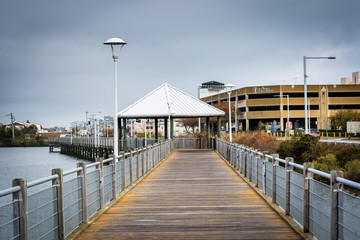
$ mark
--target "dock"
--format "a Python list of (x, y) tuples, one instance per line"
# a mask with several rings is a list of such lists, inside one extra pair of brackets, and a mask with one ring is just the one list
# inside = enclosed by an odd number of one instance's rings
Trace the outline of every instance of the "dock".
[(137, 185), (126, 194), (79, 235), (76, 239), (302, 239), (300, 235), (293, 229), (231, 168), (220, 157), (217, 153), (211, 150), (177, 150)]

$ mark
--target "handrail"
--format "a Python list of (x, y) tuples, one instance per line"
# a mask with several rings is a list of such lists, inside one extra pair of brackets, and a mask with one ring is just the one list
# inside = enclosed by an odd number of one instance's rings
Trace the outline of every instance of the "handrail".
[[(337, 177), (336, 180), (337, 181), (349, 187), (351, 187), (360, 190), (360, 183), (355, 182), (344, 178)], [(331, 179), (331, 175), (322, 171), (312, 168), (308, 168), (308, 171), (322, 177), (330, 180)], [(252, 152), (250, 153), (255, 153), (262, 156), (272, 159), (272, 156), (258, 151), (258, 152), (245, 146), (241, 146), (241, 145), (235, 143), (235, 146), (239, 147), (243, 149)], [(299, 169), (304, 170), (304, 166), (302, 165), (291, 162), (288, 164), (295, 167)], [(275, 160), (280, 162), (282, 163), (286, 163), (286, 160), (276, 157)], [(227, 144), (231, 144), (221, 139), (217, 139), (217, 141), (220, 141)], [(339, 181), (337, 180), (340, 179)]]
[(1, 197), (14, 193), (19, 192), (21, 190), (20, 186), (17, 186), (13, 187), (3, 190), (0, 191), (0, 197)]
[[(117, 159), (131, 156), (133, 157), (129, 164), (125, 164), (125, 161), (114, 161), (114, 158), (108, 158), (104, 160), (88, 164), (82, 163), (75, 168), (63, 172), (62, 169), (52, 169), (53, 175), (32, 181), (27, 183), (25, 179), (17, 179), (13, 182), (16, 186), (0, 191), (0, 197), (7, 197), (12, 194), (12, 200), (5, 199), (8, 203), (0, 207), (11, 213), (11, 221), (8, 221), (4, 224), (0, 221), (0, 230), (2, 233), (4, 227), (8, 228), (12, 227), (12, 221), (19, 230), (19, 234), (7, 229), (5, 232), (10, 236), (0, 236), (9, 239), (17, 238), (24, 239), (28, 239), (28, 235), (36, 231), (42, 236), (50, 233), (58, 234), (57, 238), (63, 239), (85, 222), (94, 214), (101, 209), (106, 208), (111, 201), (116, 199), (119, 195), (167, 157), (173, 149), (171, 139), (166, 141), (141, 148), (117, 156)], [(51, 181), (52, 191), (42, 191), (49, 189), (48, 186), (43, 185), (39, 188), (33, 189), (34, 195), (29, 195), (27, 189), (47, 182)], [(30, 220), (38, 223), (28, 228), (26, 223), (29, 213), (37, 213), (35, 218)], [(51, 220), (52, 218), (57, 224), (50, 229), (40, 223)], [(68, 217), (69, 209), (76, 209), (77, 214), (83, 215), (78, 219), (74, 221), (72, 211)], [(99, 174), (94, 175), (90, 170), (88, 175), (87, 169), (95, 166)], [(49, 211), (46, 207), (54, 204), (58, 206)], [(111, 161), (112, 165), (103, 165)], [(93, 200), (87, 202), (90, 195)], [(29, 204), (29, 211), (23, 211), (23, 209), (27, 209)], [(77, 172), (76, 176), (69, 176)], [(64, 180), (64, 175), (69, 177)], [(41, 204), (41, 200), (47, 201)], [(14, 202), (18, 207), (14, 208)]]
[(56, 179), (59, 177), (57, 174), (56, 174), (40, 179), (27, 183), (27, 187), (29, 188), (35, 186), (46, 182), (49, 181)]
[[(230, 143), (220, 139), (216, 139), (216, 150), (221, 157), (236, 171), (262, 192), (266, 198), (270, 198), (271, 202), (278, 205), (286, 215), (290, 215), (300, 226), (304, 232), (310, 232), (318, 239), (360, 239), (360, 232), (358, 232), (360, 217), (358, 210), (358, 206), (360, 206), (360, 199), (348, 191), (343, 191), (343, 185), (350, 187), (350, 188), (360, 190), (360, 183), (343, 178), (343, 171), (332, 170), (330, 174), (313, 168), (313, 163), (306, 162), (302, 165), (293, 162), (293, 158), (289, 157), (285, 159), (279, 158), (277, 154), (271, 155), (259, 152), (246, 146)], [(330, 183), (320, 181), (313, 178), (314, 175), (330, 180)], [(302, 170), (302, 174), (298, 172), (293, 172), (294, 168)], [(284, 165), (279, 165), (279, 162), (284, 163)], [(321, 213), (321, 219), (317, 216)]]

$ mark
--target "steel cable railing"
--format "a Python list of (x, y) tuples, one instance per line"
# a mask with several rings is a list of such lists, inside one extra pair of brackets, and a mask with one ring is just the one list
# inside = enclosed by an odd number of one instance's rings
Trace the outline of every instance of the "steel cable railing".
[[(343, 186), (356, 190), (360, 190), (360, 183), (355, 182), (342, 178), (342, 171), (331, 171), (331, 174), (314, 169), (312, 163), (305, 163), (302, 165), (294, 163), (292, 158), (281, 159), (277, 154), (270, 155), (245, 146), (227, 142), (221, 139), (216, 139), (216, 150), (222, 158), (226, 160), (236, 170), (262, 191), (266, 197), (270, 199), (280, 207), (286, 214), (291, 216), (305, 231), (309, 231), (318, 239), (360, 239), (360, 198), (350, 193), (344, 191)], [(314, 174), (331, 181), (329, 185), (312, 178)], [(294, 171), (294, 169), (298, 169), (302, 174)], [(234, 150), (239, 152), (239, 154), (233, 154)], [(257, 174), (253, 170), (257, 168)]]
[[(86, 222), (101, 209), (102, 209), (118, 196), (127, 187), (132, 185), (136, 180), (140, 178), (168, 156), (172, 150), (171, 141), (163, 141), (146, 147), (137, 149), (128, 153), (120, 154), (117, 159), (112, 158), (104, 159), (97, 159), (97, 162), (89, 164), (79, 163), (77, 168), (64, 172), (60, 169), (54, 169), (51, 176), (27, 183), (25, 179), (14, 179), (13, 183), (13, 187), (0, 191), (0, 198), (1, 202), (6, 202), (0, 204), (0, 239), (63, 239), (77, 229), (82, 223)], [(32, 193), (28, 195), (28, 188)]]

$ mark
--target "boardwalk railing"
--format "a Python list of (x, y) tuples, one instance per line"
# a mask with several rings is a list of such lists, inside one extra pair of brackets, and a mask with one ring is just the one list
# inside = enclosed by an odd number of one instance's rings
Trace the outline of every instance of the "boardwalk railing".
[[(216, 149), (219, 154), (232, 165), (233, 168), (238, 171), (265, 194), (272, 202), (277, 204), (284, 211), (286, 215), (290, 215), (303, 229), (306, 232), (310, 231), (317, 239), (360, 239), (360, 198), (343, 190), (343, 185), (353, 189), (360, 190), (360, 184), (343, 178), (343, 171), (331, 171), (330, 174), (314, 169), (312, 163), (305, 163), (301, 165), (294, 163), (292, 158), (281, 159), (278, 154), (269, 155), (265, 152), (260, 152), (251, 148), (217, 139), (216, 142)], [(326, 179), (330, 180), (330, 185), (318, 181), (313, 178), (314, 174)], [(298, 168), (298, 172), (293, 170)]]
[[(173, 142), (174, 149), (207, 149), (207, 139), (205, 138), (175, 138), (174, 137)], [(211, 149), (214, 147), (210, 146)], [(210, 142), (213, 143), (213, 141)]]
[[(114, 139), (112, 138), (102, 137), (98, 138), (90, 137), (49, 137), (48, 141), (50, 145), (59, 145), (61, 144), (78, 146), (97, 147), (102, 147), (113, 148), (113, 143)], [(149, 138), (151, 139), (137, 138), (130, 138), (125, 140), (121, 139), (119, 141), (119, 145), (120, 149), (126, 148), (128, 149), (132, 149), (145, 147), (145, 146), (154, 144), (154, 143), (163, 141), (166, 139), (157, 139)]]
[(25, 179), (14, 179), (12, 188), (0, 191), (0, 239), (63, 239), (70, 234), (82, 224), (86, 222), (100, 210), (106, 206), (128, 187), (167, 157), (172, 150), (171, 141), (165, 141), (144, 148), (140, 148), (121, 155), (117, 158), (99, 159), (94, 163), (85, 165), (84, 162), (78, 164), (77, 168), (65, 172), (61, 169), (53, 169), (51, 176), (27, 183)]

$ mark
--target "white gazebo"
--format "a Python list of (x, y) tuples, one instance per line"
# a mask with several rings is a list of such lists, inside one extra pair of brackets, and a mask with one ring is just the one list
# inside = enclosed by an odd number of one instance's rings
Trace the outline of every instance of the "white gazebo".
[[(165, 83), (160, 86), (139, 100), (129, 106), (118, 113), (118, 120), (123, 119), (121, 134), (122, 138), (126, 138), (126, 119), (155, 119), (155, 138), (158, 138), (158, 119), (164, 119), (165, 125), (165, 130), (168, 134), (168, 138), (173, 138), (173, 118), (197, 118), (206, 117), (206, 122), (208, 141), (210, 136), (209, 117), (218, 117), (218, 126), (220, 126), (220, 117), (224, 115), (224, 112), (190, 95), (166, 83)], [(218, 127), (218, 136), (220, 136), (220, 127)], [(170, 128), (168, 128), (168, 124), (170, 124)]]

